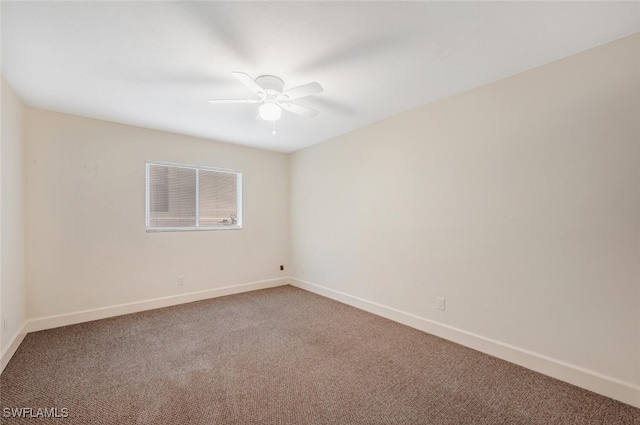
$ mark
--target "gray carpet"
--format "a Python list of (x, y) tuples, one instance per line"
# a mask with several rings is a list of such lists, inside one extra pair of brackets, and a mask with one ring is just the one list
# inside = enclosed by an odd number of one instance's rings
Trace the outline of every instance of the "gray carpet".
[(32, 407), (31, 416), (38, 416), (37, 408), (58, 408), (57, 414), (68, 412), (68, 418), (2, 418), (2, 423), (110, 424), (510, 424), (640, 424), (640, 410), (419, 331), (290, 286), (284, 286), (28, 334), (0, 378), (0, 397), (3, 417), (6, 407)]

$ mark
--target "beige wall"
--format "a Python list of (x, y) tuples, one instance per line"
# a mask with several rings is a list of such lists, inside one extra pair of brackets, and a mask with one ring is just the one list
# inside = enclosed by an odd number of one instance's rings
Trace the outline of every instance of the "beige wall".
[[(2, 76), (1, 81), (1, 118), (0, 171), (0, 197), (1, 201), (0, 228), (0, 352), (5, 352), (26, 321), (25, 292), (24, 206), (23, 123), (24, 106)], [(6, 319), (6, 330), (3, 325)]]
[[(38, 318), (253, 282), (285, 276), (289, 271), (279, 272), (279, 264), (289, 265), (288, 155), (40, 110), (26, 109), (27, 171), (27, 199), (28, 317)], [(145, 233), (145, 160), (156, 160), (243, 170), (244, 213), (242, 230), (224, 231)], [(177, 275), (184, 275), (184, 286), (177, 286)]]
[[(640, 384), (640, 132), (639, 122), (640, 92), (639, 34), (404, 114), (292, 154), (291, 169), (292, 259), (296, 278), (522, 349), (633, 385)], [(436, 311), (436, 296), (447, 297), (447, 311)]]

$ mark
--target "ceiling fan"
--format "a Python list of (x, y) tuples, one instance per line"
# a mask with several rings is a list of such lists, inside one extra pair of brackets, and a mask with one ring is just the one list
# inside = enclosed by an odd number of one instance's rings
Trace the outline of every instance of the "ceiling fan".
[(323, 92), (322, 86), (316, 82), (306, 84), (284, 91), (284, 84), (283, 80), (275, 76), (269, 75), (258, 76), (255, 80), (245, 73), (239, 72), (232, 72), (231, 74), (247, 87), (259, 96), (259, 99), (212, 99), (207, 102), (215, 104), (236, 103), (250, 103), (261, 104), (259, 108), (259, 116), (266, 121), (275, 121), (279, 120), (283, 109), (290, 112), (310, 118), (314, 117), (318, 114), (317, 110), (288, 102), (292, 100)]

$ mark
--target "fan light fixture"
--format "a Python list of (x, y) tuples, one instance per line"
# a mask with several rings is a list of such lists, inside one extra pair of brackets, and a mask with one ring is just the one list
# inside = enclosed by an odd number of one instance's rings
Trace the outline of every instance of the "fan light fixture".
[(310, 118), (314, 117), (318, 114), (317, 110), (294, 103), (290, 103), (290, 101), (317, 94), (323, 92), (322, 86), (316, 82), (309, 83), (284, 91), (284, 80), (272, 75), (263, 75), (256, 78), (255, 80), (246, 73), (238, 72), (232, 72), (233, 76), (260, 98), (234, 99), (212, 99), (208, 100), (209, 103), (218, 104), (260, 104), (259, 111), (259, 116), (262, 120), (274, 123), (280, 119), (282, 114), (283, 109), (288, 112)]
[(278, 121), (281, 117), (282, 109), (278, 105), (274, 103), (265, 103), (259, 107), (259, 114), (262, 119), (266, 121)]

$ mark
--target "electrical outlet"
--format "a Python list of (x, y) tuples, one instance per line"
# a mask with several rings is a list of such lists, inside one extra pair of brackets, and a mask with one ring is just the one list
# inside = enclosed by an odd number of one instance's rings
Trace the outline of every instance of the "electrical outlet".
[(184, 277), (183, 275), (179, 275), (178, 278), (178, 286), (183, 286), (184, 284)]
[(438, 310), (440, 310), (444, 311), (446, 306), (445, 302), (445, 298), (441, 297), (437, 297), (437, 302), (436, 306)]
[(284, 270), (284, 265), (280, 265), (280, 269), (281, 271)]
[(7, 315), (6, 314), (3, 318), (2, 327), (4, 332), (5, 331), (8, 329), (8, 324), (9, 320)]

